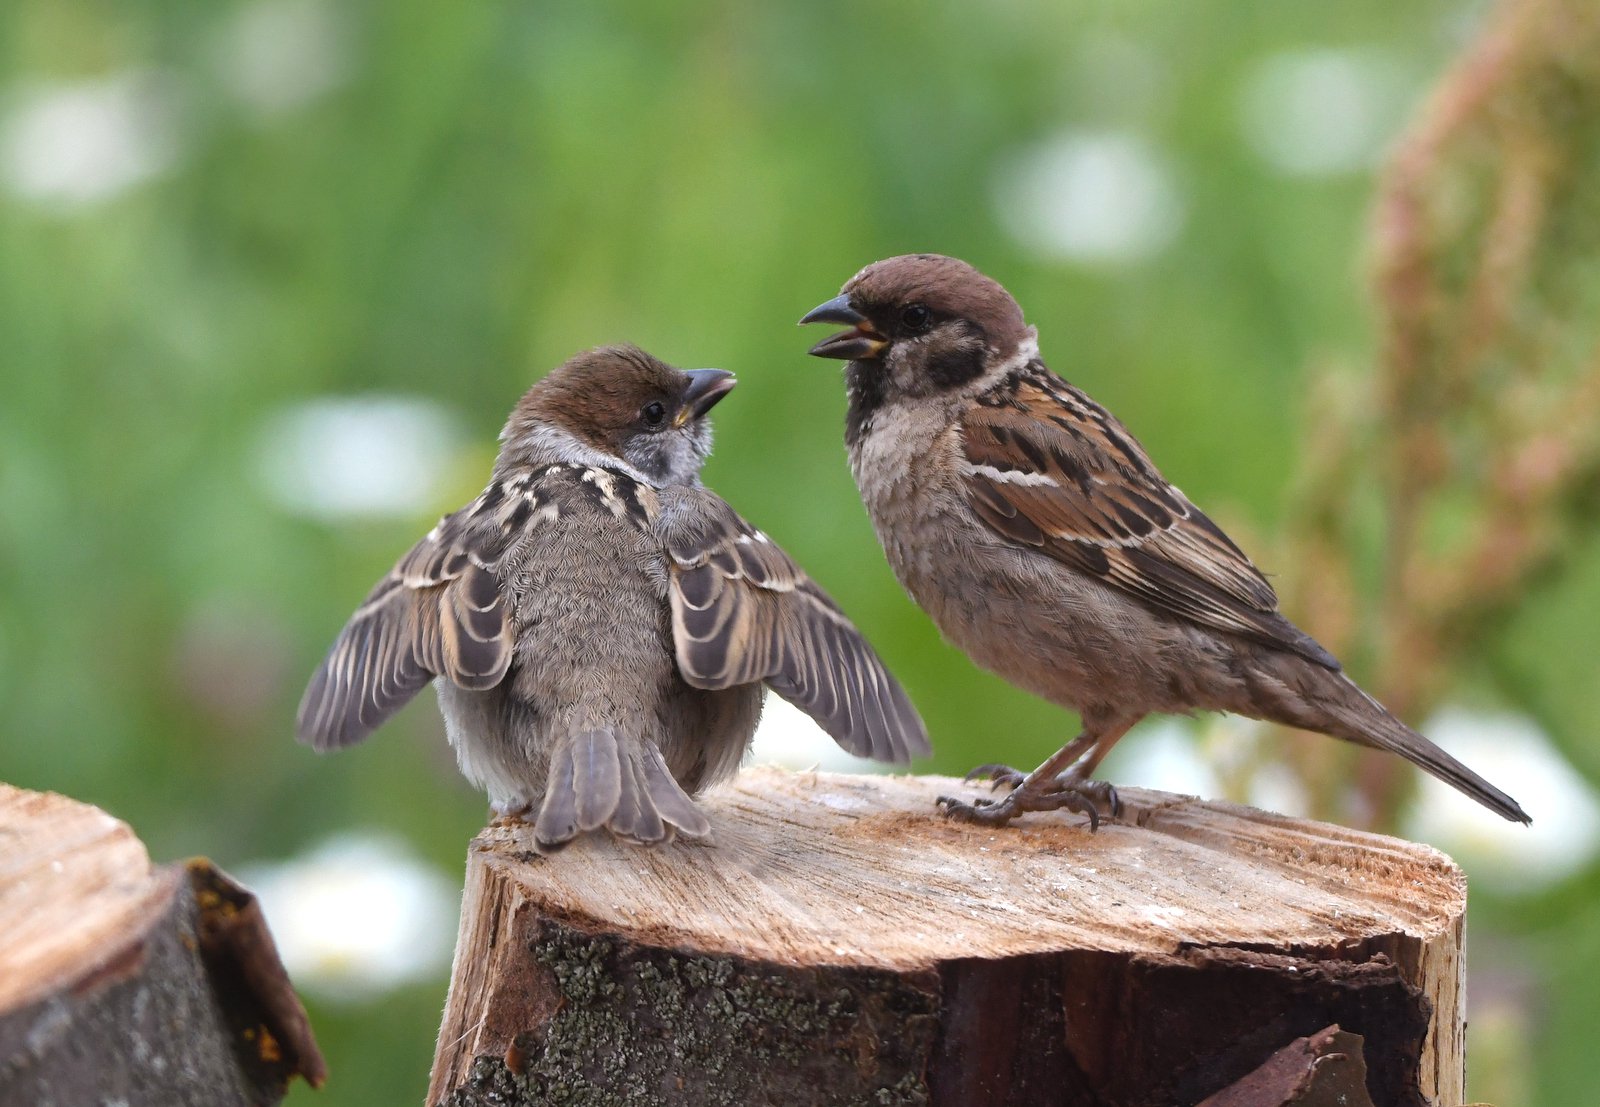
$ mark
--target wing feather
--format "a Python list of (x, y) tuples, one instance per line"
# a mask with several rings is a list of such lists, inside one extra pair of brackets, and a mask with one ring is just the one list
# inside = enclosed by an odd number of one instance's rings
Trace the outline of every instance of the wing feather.
[(378, 583), (345, 626), (308, 684), (297, 715), (297, 737), (318, 749), (343, 747), (363, 739), (439, 675), (466, 689), (481, 690), (498, 685), (511, 663), (514, 640), (510, 602), (502, 587), (501, 559), (546, 517), (538, 470), (498, 478), (475, 502), (445, 518)]
[(964, 416), (958, 432), (965, 463), (964, 490), (976, 515), (998, 534), (1039, 551), (1139, 600), (1154, 610), (1288, 650), (1334, 670), (1338, 661), (1278, 612), (1278, 598), (1267, 580), (1225, 533), (1162, 476), (1140, 446), (1113, 416), (1073, 387), (1035, 363), (991, 404), (980, 404)]
[(811, 716), (848, 752), (895, 763), (930, 751), (925, 727), (904, 691), (842, 611), (781, 548), (738, 516), (727, 504), (705, 489), (663, 489), (657, 527), (669, 557), (672, 619), (678, 666), (685, 679), (698, 688), (721, 689), (761, 681)]

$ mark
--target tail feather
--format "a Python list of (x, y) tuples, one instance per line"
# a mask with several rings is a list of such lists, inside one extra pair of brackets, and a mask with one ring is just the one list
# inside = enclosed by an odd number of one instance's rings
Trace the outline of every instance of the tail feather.
[(1279, 721), (1322, 732), (1369, 747), (1393, 752), (1508, 820), (1528, 825), (1531, 819), (1518, 802), (1395, 716), (1342, 673), (1304, 666), (1288, 684), (1299, 693), (1294, 709)]
[(663, 820), (674, 826), (682, 833), (692, 837), (703, 837), (710, 833), (710, 824), (703, 813), (678, 784), (669, 771), (659, 750), (654, 743), (647, 741), (641, 744), (640, 768), (646, 794)]
[(670, 839), (675, 832), (701, 838), (710, 832), (710, 823), (670, 773), (656, 745), (647, 739), (630, 741), (605, 728), (583, 731), (558, 742), (551, 758), (545, 793), (535, 824), (535, 839), (540, 849), (549, 852), (559, 848), (581, 833), (604, 827), (623, 839), (647, 845)]
[(1509, 821), (1530, 824), (1531, 818), (1515, 800), (1437, 745), (1401, 721), (1374, 699), (1346, 678), (1344, 682), (1359, 696), (1364, 712), (1372, 724), (1364, 733), (1376, 747), (1391, 750)]
[(616, 738), (607, 730), (591, 730), (578, 735), (572, 740), (573, 786), (576, 796), (577, 827), (581, 832), (599, 828), (615, 815), (621, 796), (621, 764)]
[(578, 798), (574, 785), (575, 771), (569, 743), (560, 743), (553, 753), (543, 799), (535, 824), (535, 839), (540, 849), (555, 849), (571, 840), (579, 831), (577, 811)]
[(621, 765), (621, 791), (617, 808), (609, 824), (610, 829), (619, 837), (638, 843), (645, 844), (661, 842), (671, 833), (645, 791), (643, 781), (635, 759), (623, 758)]

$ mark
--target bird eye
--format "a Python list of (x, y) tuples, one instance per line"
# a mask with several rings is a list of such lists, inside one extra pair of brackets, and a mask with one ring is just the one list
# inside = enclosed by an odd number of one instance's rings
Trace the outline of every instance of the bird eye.
[(666, 415), (666, 408), (664, 404), (658, 401), (654, 401), (641, 408), (640, 417), (645, 425), (652, 428), (659, 427), (664, 422)]
[(919, 303), (909, 305), (902, 310), (900, 318), (901, 325), (907, 332), (915, 334), (925, 332), (932, 322), (932, 314), (926, 306)]

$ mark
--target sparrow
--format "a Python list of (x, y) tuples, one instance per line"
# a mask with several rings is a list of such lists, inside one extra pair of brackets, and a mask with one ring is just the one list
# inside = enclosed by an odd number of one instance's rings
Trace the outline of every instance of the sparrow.
[(709, 823), (690, 796), (735, 772), (752, 741), (766, 686), (805, 711), (848, 752), (895, 763), (930, 751), (925, 728), (901, 687), (845, 615), (781, 548), (700, 483), (700, 472), (712, 446), (708, 413), (735, 385), (734, 375), (718, 368), (681, 371), (632, 346), (609, 346), (578, 354), (528, 389), (508, 418), (487, 488), (472, 503), (445, 517), (380, 581), (346, 624), (309, 682), (297, 715), (297, 738), (322, 752), (358, 743), (432, 681), (461, 773), (486, 793), (498, 818), (533, 823), (536, 846), (547, 852), (599, 827), (628, 842), (646, 844), (709, 834)]
[(851, 470), (897, 580), (951, 641), (978, 664), (1030, 692), (1081, 715), (1082, 732), (1028, 774), (999, 764), (981, 766), (968, 776), (1012, 789), (999, 800), (939, 799), (947, 814), (973, 823), (1002, 824), (1026, 812), (1065, 808), (1086, 814), (1094, 827), (1102, 810), (1118, 814), (1115, 790), (1090, 776), (1115, 743), (1147, 714), (1222, 711), (1317, 732), (1399, 754), (1509, 820), (1530, 821), (1518, 803), (1390, 713), (1345, 674), (1336, 658), (1281, 614), (1273, 587), (1239, 547), (1162, 474), (1124, 424), (1041, 361), (1036, 332), (1006, 289), (963, 261), (937, 254), (895, 256), (869, 265), (800, 321), (848, 327), (811, 347), (811, 355), (845, 360), (848, 401), (845, 434)]

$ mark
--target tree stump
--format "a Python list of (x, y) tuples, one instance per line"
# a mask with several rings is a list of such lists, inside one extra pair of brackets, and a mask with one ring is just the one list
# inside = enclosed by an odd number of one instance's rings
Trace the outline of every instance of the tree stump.
[(1371, 1101), (1379, 1106), (1460, 1103), (1463, 1090), (1463, 874), (1439, 851), (1389, 838), (1161, 793), (1125, 788), (1123, 819), (1091, 833), (1079, 816), (1032, 815), (1004, 830), (953, 823), (934, 812), (936, 795), (972, 790), (951, 778), (850, 776), (760, 768), (703, 797), (714, 839), (645, 851), (592, 835), (549, 858), (535, 854), (526, 828), (489, 828), (471, 845), (458, 945), (428, 1098), (430, 1105), (593, 1104), (1133, 1105), (1258, 1102), (1249, 1090), (1312, 1048), (1299, 1040), (1360, 1042)]
[(277, 1103), (293, 1074), (319, 1085), (325, 1071), (302, 1008), (287, 979), (254, 897), (204, 860), (156, 868), (129, 827), (95, 808), (59, 796), (29, 792), (0, 784), (0, 1104), (4, 1107), (75, 1107), (115, 1103), (125, 1107), (204, 1107)]

